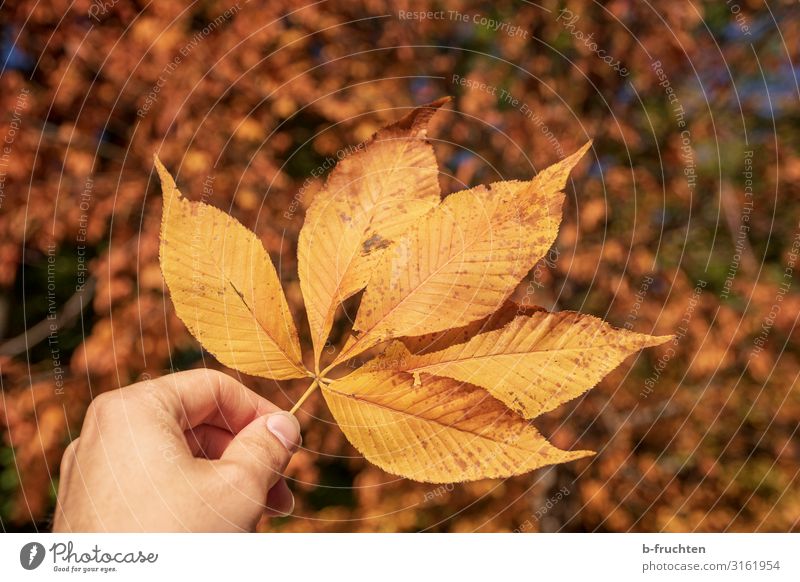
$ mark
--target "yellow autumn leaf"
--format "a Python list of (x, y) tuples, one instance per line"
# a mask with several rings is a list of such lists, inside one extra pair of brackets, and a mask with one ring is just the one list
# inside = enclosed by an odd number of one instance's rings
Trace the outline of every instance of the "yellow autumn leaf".
[[(305, 370), (296, 331), (273, 265), (257, 237), (233, 219), (212, 207), (184, 200), (162, 164), (156, 161), (164, 192), (161, 250), (162, 270), (178, 314), (199, 341), (223, 363), (248, 373), (280, 379), (309, 376), (312, 383), (292, 408), (293, 413), (319, 387), (346, 436), (366, 458), (389, 472), (422, 481), (448, 482), (509, 476), (593, 454), (587, 451), (563, 451), (554, 447), (526, 421), (585, 392), (634, 351), (669, 340), (615, 329), (595, 318), (574, 313), (548, 313), (542, 307), (517, 305), (508, 297), (557, 237), (567, 176), (591, 143), (527, 181), (507, 181), (468, 189), (440, 199), (435, 158), (427, 137), (427, 124), (444, 99), (419, 108), (376, 134), (364, 147), (338, 165), (310, 207), (298, 243), (299, 280), (309, 320), (316, 372)], [(320, 372), (319, 360), (340, 303), (366, 287), (351, 335), (330, 365)], [(343, 379), (329, 373), (338, 365), (391, 340), (379, 356)]]
[(425, 377), (420, 386), (414, 386), (413, 376), (402, 372), (358, 370), (349, 376), (322, 387), (323, 395), (335, 419), (351, 443), (370, 461), (390, 473), (423, 482), (444, 483), (507, 477), (524, 473), (543, 466), (571, 461), (594, 453), (587, 451), (563, 451), (550, 444), (536, 429), (482, 389), (447, 378)]
[(524, 276), (552, 245), (558, 233), (567, 174), (590, 146), (590, 141), (577, 152), (542, 173), (544, 177), (527, 182), (515, 181), (499, 182), (454, 193), (410, 228), (409, 232), (386, 252), (377, 266), (364, 294), (353, 328), (356, 335), (347, 343), (334, 362), (339, 363), (391, 338), (422, 335), (464, 325), (491, 314), (503, 304)]
[(476, 335), (464, 343), (453, 345), (439, 351), (414, 355), (400, 342), (392, 343), (383, 355), (367, 365), (392, 368), (416, 375), (424, 373), (447, 377), (481, 386), (513, 410), (530, 419), (551, 410), (589, 390), (630, 355), (644, 348), (660, 345), (674, 336), (651, 336), (613, 327), (593, 316), (572, 312), (551, 313), (541, 311), (516, 318), (500, 329)]
[(384, 250), (416, 221), (440, 202), (437, 163), (432, 146), (427, 140), (427, 127), (432, 115), (449, 99), (442, 99), (415, 109), (404, 118), (380, 130), (358, 151), (339, 162), (308, 209), (298, 243), (298, 267), (300, 283), (310, 324), (316, 364), (326, 342), (339, 304), (366, 286), (375, 265)]
[(249, 374), (276, 379), (303, 378), (309, 374), (303, 366), (298, 335), (271, 259), (255, 234), (220, 210), (203, 203), (190, 202), (179, 192), (171, 175), (156, 157), (155, 162), (161, 181), (164, 204), (161, 229), (160, 258), (163, 275), (171, 294), (176, 313), (201, 344), (223, 364)]

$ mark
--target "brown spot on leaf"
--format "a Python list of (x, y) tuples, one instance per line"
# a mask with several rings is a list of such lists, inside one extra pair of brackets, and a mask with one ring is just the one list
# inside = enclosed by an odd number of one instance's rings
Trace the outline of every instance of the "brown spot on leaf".
[(383, 249), (389, 246), (392, 243), (379, 235), (376, 233), (366, 239), (362, 245), (362, 255), (365, 256), (370, 254), (375, 251)]

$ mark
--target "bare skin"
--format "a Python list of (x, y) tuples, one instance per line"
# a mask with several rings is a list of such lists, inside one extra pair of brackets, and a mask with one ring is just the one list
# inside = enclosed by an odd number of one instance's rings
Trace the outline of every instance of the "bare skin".
[(100, 395), (89, 407), (80, 436), (70, 444), (63, 456), (54, 527), (54, 532), (252, 531), (265, 511), (271, 516), (291, 513), (295, 502), (282, 474), (301, 441), (297, 419), (225, 374), (203, 368), (160, 377)]

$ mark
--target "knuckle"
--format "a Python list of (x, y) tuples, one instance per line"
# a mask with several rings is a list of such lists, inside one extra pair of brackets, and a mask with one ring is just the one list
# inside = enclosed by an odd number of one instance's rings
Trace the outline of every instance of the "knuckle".
[(78, 439), (76, 438), (71, 441), (65, 448), (62, 458), (65, 461), (74, 457), (76, 454)]
[(221, 380), (225, 380), (229, 379), (229, 376), (220, 370), (206, 368), (206, 373), (209, 374), (209, 378)]
[(61, 460), (61, 465), (60, 470), (63, 474), (67, 473), (74, 463), (75, 464), (78, 439), (74, 439), (67, 445), (63, 453)]
[(87, 411), (87, 415), (99, 420), (104, 419), (118, 410), (121, 402), (120, 397), (114, 392), (102, 393), (93, 399)]
[(221, 371), (209, 368), (202, 368), (193, 371), (197, 379), (213, 383), (221, 383), (229, 379), (229, 377)]

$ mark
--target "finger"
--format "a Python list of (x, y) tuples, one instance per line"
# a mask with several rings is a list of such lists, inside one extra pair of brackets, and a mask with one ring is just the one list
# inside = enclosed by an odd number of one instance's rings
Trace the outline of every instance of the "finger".
[[(168, 413), (176, 419), (184, 430), (203, 424), (213, 425), (236, 434), (255, 419), (280, 409), (276, 406), (229, 376), (217, 371), (206, 369), (197, 369), (168, 375), (142, 384), (151, 386), (156, 385), (155, 394), (165, 406)], [(140, 383), (133, 387), (141, 387)]]
[(234, 435), (228, 431), (212, 425), (202, 424), (190, 429), (184, 431), (185, 438), (193, 456), (212, 460), (219, 459), (227, 447), (233, 439)]
[(255, 420), (237, 434), (220, 458), (237, 473), (237, 481), (251, 483), (262, 500), (266, 500), (268, 491), (275, 485), (287, 466), (292, 454), (301, 443), (299, 423), (294, 416), (286, 412), (278, 412), (265, 417), (261, 417)]
[(56, 501), (57, 501), (53, 519), (53, 531), (58, 532), (68, 531), (68, 522), (64, 513), (64, 503), (68, 495), (70, 481), (76, 462), (76, 454), (79, 442), (79, 437), (69, 443), (64, 452), (62, 457), (59, 474), (59, 482)]
[(286, 482), (285, 478), (280, 478), (274, 486), (268, 491), (266, 513), (271, 516), (276, 517), (283, 517), (289, 515), (293, 512), (295, 503), (294, 497)]
[(74, 466), (79, 439), (79, 437), (72, 440), (65, 449), (62, 458), (59, 473), (60, 482), (66, 483), (69, 479)]

